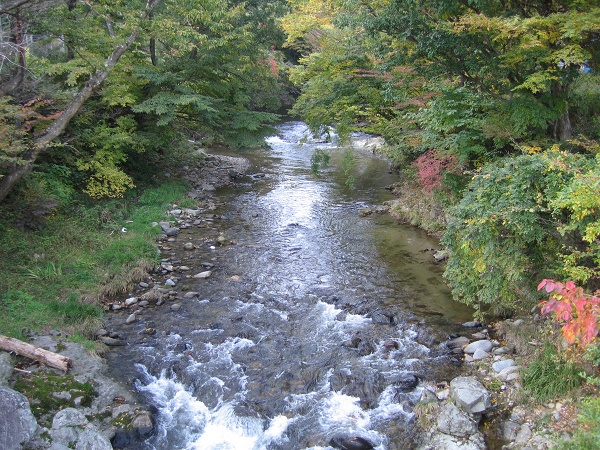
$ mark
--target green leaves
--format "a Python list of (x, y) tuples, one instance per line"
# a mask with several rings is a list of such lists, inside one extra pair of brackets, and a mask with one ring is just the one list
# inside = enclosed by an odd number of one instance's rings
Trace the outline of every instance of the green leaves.
[(452, 212), (452, 218), (441, 242), (452, 251), (444, 276), (449, 280), (456, 299), (473, 306), (483, 305), (493, 313), (514, 310), (517, 305), (531, 303), (535, 298), (534, 281), (561, 269), (560, 261), (555, 260), (555, 256), (561, 249), (562, 241), (557, 230), (560, 218), (554, 213), (551, 203), (571, 181), (577, 168), (586, 158), (552, 151), (546, 153), (505, 158), (497, 163), (487, 165), (473, 179), (465, 191), (463, 198)]

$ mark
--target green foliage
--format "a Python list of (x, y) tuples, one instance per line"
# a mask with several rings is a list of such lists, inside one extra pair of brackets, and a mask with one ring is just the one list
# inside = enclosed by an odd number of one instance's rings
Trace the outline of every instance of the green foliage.
[(600, 274), (598, 270), (600, 263), (600, 199), (598, 193), (600, 189), (600, 153), (588, 165), (576, 173), (570, 183), (563, 188), (552, 202), (550, 206), (563, 213), (568, 214), (568, 220), (557, 229), (565, 237), (564, 246), (561, 255), (564, 262), (564, 274), (578, 282), (586, 283), (593, 289), (600, 289)]
[(560, 442), (555, 448), (558, 450), (594, 450), (600, 447), (600, 398), (596, 397), (590, 397), (584, 399), (581, 403), (581, 411), (578, 417), (578, 424), (571, 440)]
[(547, 344), (540, 353), (535, 360), (533, 360), (523, 372), (523, 381), (524, 387), (534, 398), (540, 402), (545, 402), (564, 395), (572, 391), (580, 385), (579, 369), (575, 363), (557, 352), (555, 346)]
[(457, 300), (478, 308), (491, 308), (491, 313), (500, 313), (513, 310), (519, 305), (533, 304), (535, 280), (561, 268), (553, 259), (561, 247), (561, 242), (550, 204), (573, 177), (573, 173), (584, 158), (552, 151), (546, 153), (506, 158), (486, 166), (473, 179), (465, 191), (463, 198), (453, 210), (451, 220), (441, 242), (452, 251), (444, 274), (451, 284), (453, 295)]

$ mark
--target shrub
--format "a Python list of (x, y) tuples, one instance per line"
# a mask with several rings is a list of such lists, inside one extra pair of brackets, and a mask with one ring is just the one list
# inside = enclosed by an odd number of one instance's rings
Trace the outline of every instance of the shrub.
[(461, 201), (451, 212), (451, 219), (441, 242), (452, 251), (444, 275), (450, 282), (455, 299), (478, 308), (481, 316), (484, 305), (494, 314), (510, 312), (525, 301), (530, 305), (536, 302), (535, 279), (548, 278), (562, 269), (559, 255), (564, 247), (564, 239), (558, 230), (564, 217), (550, 204), (573, 178), (575, 171), (586, 163), (586, 158), (580, 155), (569, 155), (554, 148), (546, 152), (510, 157), (488, 165), (470, 182)]

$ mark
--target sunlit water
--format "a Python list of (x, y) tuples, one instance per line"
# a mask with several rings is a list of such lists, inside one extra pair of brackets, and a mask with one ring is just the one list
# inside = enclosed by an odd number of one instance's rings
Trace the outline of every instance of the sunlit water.
[[(218, 217), (207, 222), (209, 227), (185, 229), (162, 253), (200, 271), (202, 262), (215, 264), (212, 277), (198, 280), (181, 276), (176, 287), (180, 297), (160, 307), (146, 309), (133, 325), (123, 325), (125, 315), (111, 315), (111, 327), (127, 334), (128, 346), (108, 354), (118, 376), (132, 381), (148, 403), (156, 407), (156, 434), (146, 442), (128, 448), (163, 449), (251, 450), (328, 449), (332, 437), (361, 437), (380, 450), (413, 448), (413, 408), (420, 396), (424, 383), (452, 378), (458, 368), (440, 343), (456, 323), (469, 319), (470, 311), (453, 302), (428, 249), (438, 244), (417, 229), (397, 225), (386, 215), (358, 216), (359, 209), (380, 204), (391, 197), (384, 187), (396, 179), (387, 169), (387, 162), (367, 151), (355, 151), (354, 186), (347, 186), (348, 175), (341, 168), (344, 150), (332, 145), (303, 140), (309, 135), (304, 123), (289, 122), (279, 126), (279, 134), (266, 140), (270, 148), (245, 154), (265, 177), (246, 177), (218, 195), (225, 205), (215, 212)], [(331, 163), (315, 175), (311, 170), (311, 156), (318, 147), (331, 154)], [(215, 248), (214, 239), (222, 231), (235, 245)], [(186, 242), (195, 242), (197, 250), (186, 253), (179, 249)], [(184, 292), (199, 291), (199, 298), (182, 299)], [(180, 311), (170, 311), (169, 303), (182, 303)]]

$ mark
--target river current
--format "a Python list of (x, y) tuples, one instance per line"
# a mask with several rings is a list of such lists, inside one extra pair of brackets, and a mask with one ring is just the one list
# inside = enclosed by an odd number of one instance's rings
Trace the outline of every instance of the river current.
[[(460, 370), (459, 363), (446, 354), (443, 341), (457, 324), (470, 319), (471, 312), (453, 301), (429, 250), (438, 244), (418, 229), (395, 224), (387, 214), (358, 215), (361, 209), (379, 205), (392, 197), (384, 187), (397, 180), (385, 160), (364, 149), (355, 150), (352, 170), (344, 171), (345, 148), (312, 139), (304, 123), (288, 121), (278, 127), (280, 133), (267, 139), (268, 148), (242, 153), (254, 164), (250, 171), (262, 176), (247, 176), (216, 194), (222, 203), (200, 226), (183, 230), (176, 239), (163, 247), (162, 257), (190, 267), (197, 272), (210, 268), (214, 273), (206, 279), (180, 277), (175, 287), (182, 308), (147, 308), (135, 324), (121, 326), (129, 344), (107, 355), (116, 377), (128, 381), (156, 411), (156, 433), (144, 443), (128, 447), (148, 449), (267, 450), (331, 449), (332, 442), (360, 437), (379, 450), (413, 448), (414, 408), (426, 383), (451, 379)], [(330, 164), (313, 173), (310, 160), (317, 149), (331, 156)], [(223, 234), (233, 245), (217, 246), (214, 238)], [(185, 242), (194, 243), (194, 252), (180, 250)], [(123, 317), (116, 315), (111, 319), (114, 327)], [(197, 297), (183, 298), (189, 291), (198, 292)]]

